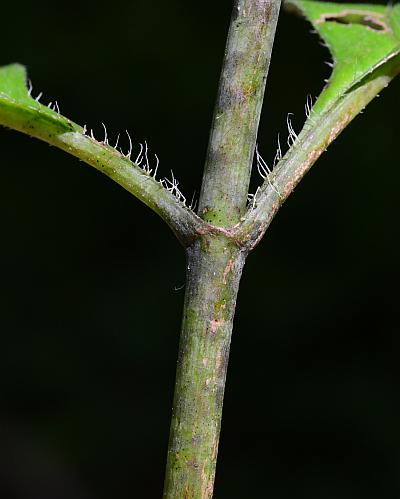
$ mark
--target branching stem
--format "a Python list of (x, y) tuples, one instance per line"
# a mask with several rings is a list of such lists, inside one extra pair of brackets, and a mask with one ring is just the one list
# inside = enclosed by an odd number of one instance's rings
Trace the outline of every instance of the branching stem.
[[(211, 499), (213, 492), (224, 392), (234, 314), (241, 273), (248, 253), (257, 245), (279, 208), (320, 155), (347, 125), (390, 81), (400, 70), (398, 42), (381, 55), (355, 79), (350, 79), (336, 95), (328, 85), (320, 98), (329, 95), (319, 113), (314, 114), (308, 103), (306, 125), (297, 137), (289, 122), (289, 150), (271, 172), (257, 153), (259, 169), (266, 182), (254, 194), (250, 206), (246, 207), (249, 182), (264, 91), (281, 0), (236, 0), (230, 26), (211, 132), (200, 198), (198, 215), (184, 205), (185, 196), (179, 191), (177, 179), (157, 181), (154, 177), (158, 167), (158, 158), (154, 169), (149, 165), (147, 143), (133, 163), (130, 159), (133, 144), (128, 133), (130, 145), (127, 156), (108, 145), (107, 130), (103, 141), (99, 142), (87, 136), (84, 129), (60, 115), (58, 107), (49, 109), (32, 99), (26, 85), (23, 66), (11, 65), (0, 69), (0, 124), (34, 136), (66, 151), (106, 174), (160, 215), (172, 229), (187, 251), (187, 281), (164, 492), (164, 499)], [(310, 9), (311, 2), (303, 2), (303, 9)], [(318, 12), (313, 24), (321, 22)], [(396, 22), (392, 26), (394, 31), (398, 29)], [(322, 3), (316, 7), (326, 9)]]
[[(93, 137), (87, 136), (83, 128), (64, 117), (51, 113), (38, 104), (22, 106), (17, 102), (0, 94), (0, 124), (17, 130), (42, 140), (71, 154), (105, 174), (143, 202), (164, 219), (184, 246), (190, 244), (199, 232), (204, 232), (206, 224), (191, 210), (178, 201), (174, 195), (166, 189), (150, 174), (147, 157), (147, 145), (146, 148), (146, 162), (143, 168), (131, 161), (132, 143), (129, 136), (130, 147), (128, 154), (124, 155), (107, 143), (107, 134), (103, 142), (96, 141)], [(156, 167), (158, 167), (158, 157)]]
[(164, 495), (165, 499), (207, 499), (212, 498), (222, 412), (223, 399), (236, 299), (241, 273), (247, 253), (235, 237), (235, 224), (239, 224), (246, 207), (248, 187), (265, 84), (281, 0), (237, 0), (232, 15), (211, 134), (199, 205), (199, 214), (215, 230), (200, 236), (187, 250), (187, 282), (168, 456)]

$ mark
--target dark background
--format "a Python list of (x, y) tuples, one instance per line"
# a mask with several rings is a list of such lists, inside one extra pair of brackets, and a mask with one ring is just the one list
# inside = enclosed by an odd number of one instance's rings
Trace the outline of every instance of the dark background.
[[(184, 253), (168, 228), (155, 214), (106, 177), (66, 154), (15, 132), (0, 129), (1, 215), (0, 492), (3, 499), (112, 499), (161, 497), (184, 286)], [(399, 81), (394, 82), (331, 146), (279, 212), (263, 242), (248, 259), (240, 289), (227, 384), (215, 498), (321, 499), (396, 498), (400, 497), (400, 415), (398, 350), (399, 214)], [(35, 93), (44, 92), (43, 102), (58, 100), (62, 113), (102, 136), (101, 121), (106, 123), (111, 138), (128, 128), (136, 143), (146, 140), (160, 158), (160, 173), (168, 176), (171, 168), (188, 198), (199, 186), (232, 1), (158, 2), (113, 0), (109, 6), (62, 2), (9, 2), (2, 6), (1, 64), (18, 61), (28, 66)], [(268, 161), (274, 156), (278, 131), (285, 142), (287, 112), (294, 112), (295, 129), (302, 127), (306, 94), (317, 95), (329, 73), (327, 53), (305, 22), (283, 13), (279, 23), (259, 136), (259, 148)]]

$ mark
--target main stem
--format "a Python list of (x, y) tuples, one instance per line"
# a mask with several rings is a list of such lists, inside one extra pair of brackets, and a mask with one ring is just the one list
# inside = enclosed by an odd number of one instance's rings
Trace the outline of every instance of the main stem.
[(240, 221), (246, 208), (249, 182), (264, 92), (280, 5), (280, 0), (237, 0), (234, 5), (227, 42), (210, 136), (199, 205), (199, 215), (209, 223), (222, 227), (233, 226)]
[(241, 220), (246, 208), (249, 181), (260, 114), (280, 4), (280, 0), (236, 0), (230, 26), (211, 133), (199, 204), (199, 214), (207, 223), (187, 249), (187, 281), (174, 400), (164, 493), (164, 499), (211, 499), (213, 492), (224, 392), (234, 314), (239, 283), (247, 252), (238, 242), (230, 229)]
[(238, 288), (245, 257), (244, 253), (224, 237), (207, 237), (197, 241), (187, 252), (187, 275), (186, 292), (176, 382), (164, 497), (169, 499), (188, 498), (212, 498), (225, 383), (234, 313)]

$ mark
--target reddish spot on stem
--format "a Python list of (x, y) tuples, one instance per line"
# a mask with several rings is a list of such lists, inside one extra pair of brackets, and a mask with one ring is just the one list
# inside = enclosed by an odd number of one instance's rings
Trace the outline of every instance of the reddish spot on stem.
[(224, 320), (213, 319), (210, 324), (211, 326), (211, 331), (212, 335), (215, 335), (218, 328), (223, 325), (224, 321)]
[(223, 272), (223, 283), (226, 284), (226, 279), (229, 272), (231, 272), (234, 266), (234, 260), (231, 258), (228, 262), (228, 263)]

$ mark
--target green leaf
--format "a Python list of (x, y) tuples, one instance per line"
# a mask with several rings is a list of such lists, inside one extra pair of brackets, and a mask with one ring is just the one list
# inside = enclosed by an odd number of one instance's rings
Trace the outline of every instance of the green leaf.
[(1, 68), (0, 69), (0, 98), (12, 99), (12, 100), (27, 104), (33, 104), (33, 100), (28, 94), (26, 86), (26, 71), (23, 65), (17, 64), (12, 64)]
[(42, 138), (73, 131), (82, 131), (80, 127), (50, 108), (41, 104), (30, 95), (26, 83), (26, 71), (23, 65), (17, 64), (12, 64), (0, 68), (0, 107), (3, 119), (6, 125), (37, 137)]
[(400, 5), (388, 6), (361, 4), (341, 4), (325, 2), (317, 2), (305, 0), (289, 0), (286, 5), (301, 12), (312, 24), (329, 49), (333, 59), (333, 71), (328, 83), (313, 109), (314, 113), (320, 113), (328, 111), (342, 96), (376, 70), (400, 54)]

